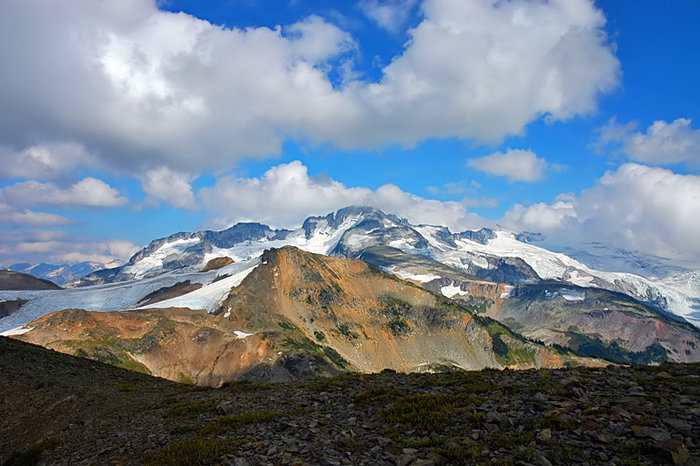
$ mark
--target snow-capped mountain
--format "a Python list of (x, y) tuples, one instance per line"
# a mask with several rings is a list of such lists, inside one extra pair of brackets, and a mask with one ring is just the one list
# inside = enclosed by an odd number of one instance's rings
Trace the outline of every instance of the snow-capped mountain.
[(564, 346), (586, 356), (609, 358), (620, 363), (700, 360), (700, 330), (686, 323), (681, 316), (697, 325), (700, 320), (695, 310), (700, 288), (695, 273), (682, 270), (661, 280), (625, 273), (596, 270), (562, 253), (550, 251), (530, 242), (533, 237), (502, 229), (484, 229), (454, 233), (442, 226), (418, 225), (369, 207), (348, 207), (322, 217), (310, 217), (296, 230), (278, 230), (256, 223), (240, 223), (226, 230), (182, 233), (155, 240), (120, 267), (93, 272), (81, 280), (77, 288), (53, 291), (0, 291), (0, 302), (11, 301), (22, 304), (9, 315), (0, 319), (0, 332), (21, 333), (29, 330), (20, 327), (53, 311), (71, 308), (99, 311), (157, 308), (189, 308), (234, 318), (237, 309), (225, 308), (226, 300), (252, 271), (265, 264), (263, 252), (288, 246), (323, 255), (358, 259), (455, 301), (470, 312), (493, 318), (530, 338)]
[[(418, 280), (424, 283), (450, 275), (444, 270), (439, 273), (428, 270), (441, 264), (449, 269), (487, 280), (511, 284), (532, 283), (542, 280), (552, 280), (583, 287), (595, 287), (626, 294), (640, 301), (682, 317), (696, 324), (700, 324), (700, 276), (695, 272), (665, 265), (666, 275), (659, 277), (657, 272), (663, 267), (648, 267), (653, 273), (646, 277), (632, 273), (597, 270), (563, 253), (553, 252), (529, 241), (533, 235), (525, 235), (503, 229), (499, 230), (485, 229), (452, 233), (446, 227), (430, 225), (413, 225), (405, 220), (369, 207), (348, 207), (323, 217), (310, 217), (296, 230), (274, 230), (267, 226), (255, 223), (240, 223), (226, 230), (180, 233), (154, 241), (134, 256), (124, 266), (94, 272), (79, 282), (84, 285), (142, 279), (175, 270), (197, 272), (213, 257), (231, 257), (235, 262), (247, 261), (259, 256), (266, 249), (291, 245), (306, 251), (328, 255), (363, 259), (403, 277), (420, 276)], [(423, 258), (432, 261), (432, 266), (412, 264), (411, 258)], [(395, 258), (398, 251), (406, 254), (401, 259)], [(604, 254), (599, 252), (598, 260), (602, 262)]]
[(7, 268), (12, 271), (27, 273), (39, 278), (49, 280), (59, 285), (67, 284), (93, 272), (104, 268), (104, 264), (88, 261), (72, 264), (52, 264), (42, 263), (38, 264), (22, 263), (14, 264)]

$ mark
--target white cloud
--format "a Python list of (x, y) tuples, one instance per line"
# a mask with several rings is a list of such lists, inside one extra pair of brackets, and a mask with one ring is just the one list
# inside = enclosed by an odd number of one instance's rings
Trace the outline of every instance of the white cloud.
[(5, 204), (0, 203), (0, 224), (9, 225), (45, 226), (64, 225), (74, 223), (73, 221), (61, 215), (43, 212), (38, 212), (27, 209), (22, 209), (18, 210)]
[(142, 187), (147, 196), (145, 203), (148, 206), (155, 206), (163, 202), (175, 208), (190, 208), (194, 207), (194, 197), (188, 175), (175, 172), (165, 167), (161, 167), (147, 171), (142, 178)]
[(629, 250), (640, 250), (647, 253), (679, 259), (692, 260), (700, 264), (700, 244), (697, 240), (700, 235), (700, 176), (675, 174), (670, 170), (627, 162), (616, 170), (608, 172), (592, 187), (576, 195), (570, 194), (562, 195), (552, 204), (541, 203), (528, 207), (516, 205), (507, 212), (502, 221), (513, 228), (544, 233), (551, 242), (568, 245), (585, 242), (598, 241)]
[(349, 52), (355, 49), (357, 45), (350, 34), (329, 23), (325, 22), (321, 17), (313, 15), (302, 21), (285, 28), (286, 37), (291, 39), (292, 49), (297, 58), (312, 63), (321, 63), (336, 56), (341, 53)]
[(81, 145), (76, 143), (59, 143), (57, 144), (43, 144), (30, 146), (17, 151), (5, 146), (0, 146), (0, 177), (7, 178), (53, 179), (67, 176), (74, 170), (82, 166), (96, 164), (95, 158)]
[(111, 267), (122, 264), (138, 251), (139, 247), (129, 241), (113, 240), (106, 240), (102, 241), (86, 239), (65, 238), (60, 233), (53, 237), (43, 237), (47, 235), (35, 234), (30, 231), (27, 238), (14, 238), (10, 235), (4, 235), (3, 240), (0, 244), (0, 263), (7, 265), (19, 262), (28, 262), (33, 263), (46, 262), (59, 264), (64, 263), (74, 263), (86, 261), (90, 261), (99, 263), (106, 267)]
[(619, 144), (621, 152), (632, 160), (646, 163), (663, 165), (668, 164), (687, 163), (694, 166), (700, 166), (700, 131), (692, 128), (690, 119), (680, 118), (670, 123), (660, 120), (655, 121), (647, 128), (646, 132), (635, 132), (636, 123), (629, 123), (625, 125), (619, 125), (614, 118), (600, 129), (599, 146), (603, 147), (609, 144)]
[(479, 170), (493, 175), (506, 177), (511, 181), (537, 181), (543, 178), (545, 171), (549, 165), (545, 159), (537, 157), (535, 153), (529, 150), (509, 149), (504, 153), (500, 152), (496, 152), (486, 156), (478, 158), (473, 158), (468, 160), (468, 165)]
[(239, 178), (232, 176), (220, 178), (214, 187), (202, 189), (198, 194), (205, 208), (215, 217), (210, 220), (213, 226), (222, 228), (239, 221), (256, 221), (280, 227), (297, 227), (308, 215), (323, 215), (349, 205), (369, 205), (406, 218), (415, 223), (434, 223), (446, 225), (455, 231), (460, 231), (473, 226), (481, 226), (484, 220), (474, 214), (468, 213), (466, 205), (462, 202), (429, 200), (406, 192), (391, 184), (383, 185), (375, 191), (360, 187), (347, 187), (343, 184), (326, 176), (309, 176), (307, 167), (298, 161), (271, 167), (261, 178)]
[(92, 177), (87, 177), (64, 189), (59, 187), (52, 183), (32, 180), (17, 183), (0, 189), (0, 199), (6, 203), (15, 206), (52, 205), (94, 207), (114, 207), (126, 204), (128, 200), (124, 197), (119, 195), (118, 191), (103, 181)]
[[(163, 165), (181, 171), (199, 171), (230, 166), (242, 157), (278, 154), (285, 139), (292, 138), (350, 148), (376, 147), (395, 142), (409, 146), (429, 137), (453, 136), (466, 139), (491, 140), (522, 132), (527, 123), (542, 116), (559, 121), (595, 110), (597, 96), (618, 84), (619, 64), (602, 31), (606, 20), (591, 0), (490, 1), (427, 0), (422, 3), (423, 21), (410, 32), (404, 51), (388, 62), (378, 83), (358, 81), (349, 66), (356, 42), (345, 32), (315, 16), (285, 28), (225, 29), (185, 14), (160, 11), (152, 0), (109, 0), (101, 2), (36, 0), (7, 0), (0, 3), (0, 44), (0, 60), (5, 71), (0, 92), (0, 142), (21, 154), (41, 141), (77, 141), (112, 169), (141, 173)], [(339, 87), (330, 76), (347, 76)]]
[(396, 33), (406, 24), (408, 17), (416, 3), (417, 0), (361, 0), (359, 6), (364, 13), (381, 27), (391, 32)]
[(100, 263), (109, 268), (124, 264), (131, 256), (140, 250), (140, 247), (128, 241), (118, 240), (110, 240), (106, 241), (88, 241), (78, 244), (62, 243), (55, 249), (51, 251), (50, 260), (57, 263), (75, 263), (87, 261)]

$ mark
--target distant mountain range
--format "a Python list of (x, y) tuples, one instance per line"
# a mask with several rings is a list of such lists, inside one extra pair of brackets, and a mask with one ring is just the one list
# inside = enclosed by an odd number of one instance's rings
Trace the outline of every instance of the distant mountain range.
[(81, 278), (97, 270), (103, 269), (105, 265), (95, 262), (82, 262), (71, 264), (62, 264), (58, 265), (43, 263), (38, 264), (22, 263), (17, 263), (8, 267), (9, 270), (19, 272), (30, 274), (38, 278), (49, 280), (58, 285), (65, 285)]
[[(417, 275), (422, 283), (429, 283), (428, 277), (443, 278), (457, 272), (512, 285), (548, 280), (583, 287), (594, 287), (622, 293), (658, 309), (682, 317), (695, 324), (700, 323), (700, 276), (697, 272), (666, 264), (660, 259), (622, 251), (599, 248), (596, 255), (586, 251), (570, 251), (571, 254), (601, 266), (622, 267), (621, 261), (628, 265), (621, 270), (645, 270), (650, 272), (644, 276), (628, 272), (613, 272), (595, 269), (563, 253), (552, 252), (531, 242), (534, 234), (525, 234), (504, 230), (485, 229), (453, 233), (443, 226), (413, 225), (405, 220), (369, 207), (348, 207), (323, 217), (309, 217), (297, 230), (275, 230), (259, 223), (240, 223), (222, 231), (183, 232), (155, 240), (136, 254), (124, 266), (92, 272), (77, 282), (79, 286), (119, 282), (152, 277), (171, 271), (199, 271), (210, 258), (225, 256), (238, 261), (245, 261), (260, 255), (266, 248), (292, 245), (311, 252), (338, 257), (359, 258), (407, 278)], [(432, 269), (441, 271), (433, 274)]]
[[(322, 217), (309, 217), (298, 230), (277, 230), (258, 223), (240, 223), (226, 230), (176, 234), (153, 241), (119, 268), (93, 271), (75, 283), (76, 288), (52, 291), (0, 291), (0, 300), (22, 300), (22, 306), (0, 320), (0, 329), (38, 343), (54, 342), (57, 349), (70, 350), (58, 342), (68, 340), (73, 352), (126, 364), (137, 363), (153, 373), (176, 379), (179, 372), (207, 384), (222, 382), (227, 374), (267, 374), (271, 379), (301, 369), (284, 366), (285, 357), (326, 372), (347, 368), (371, 372), (385, 367), (412, 370), (442, 366), (477, 367), (556, 367), (564, 363), (591, 364), (599, 358), (620, 363), (647, 363), (700, 360), (700, 330), (688, 322), (698, 323), (698, 274), (693, 271), (670, 267), (645, 257), (651, 270), (668, 272), (662, 277), (644, 277), (630, 273), (596, 270), (564, 254), (537, 246), (538, 236), (499, 229), (483, 229), (453, 233), (443, 226), (418, 225), (369, 207), (349, 207)], [(207, 369), (209, 353), (232, 358), (234, 346), (247, 364), (223, 365), (218, 372)], [(107, 312), (136, 309), (129, 313), (60, 313), (42, 317), (65, 308)], [(475, 339), (467, 319), (489, 334)], [(367, 273), (385, 288), (385, 294), (367, 284)], [(184, 350), (198, 355), (199, 366), (190, 366)], [(270, 268), (270, 261), (282, 257), (285, 267)], [(189, 349), (191, 338), (205, 345)], [(361, 272), (368, 263), (375, 272)], [(186, 309), (207, 311), (189, 315)], [(424, 354), (421, 344), (433, 349)], [(407, 299), (418, 291), (421, 298)]]

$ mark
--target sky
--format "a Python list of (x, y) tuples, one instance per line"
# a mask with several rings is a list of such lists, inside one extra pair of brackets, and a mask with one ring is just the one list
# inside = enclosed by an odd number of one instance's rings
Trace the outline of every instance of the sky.
[(180, 231), (226, 228), (239, 221), (256, 221), (276, 227), (297, 227), (309, 215), (323, 215), (348, 205), (371, 205), (415, 223), (445, 224), (454, 232), (487, 226), (542, 233), (548, 244), (573, 247), (596, 243), (671, 259), (690, 267), (700, 267), (700, 37), (700, 3), (694, 0), (362, 0), (350, 3), (327, 0), (227, 0), (203, 2), (191, 0), (2, 0), (0, 10), (0, 267), (19, 262), (63, 263), (90, 260), (114, 266), (154, 239)]

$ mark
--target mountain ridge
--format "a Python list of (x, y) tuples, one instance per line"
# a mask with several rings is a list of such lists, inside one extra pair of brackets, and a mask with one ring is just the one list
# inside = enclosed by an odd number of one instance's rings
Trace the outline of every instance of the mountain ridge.
[(624, 293), (644, 303), (678, 315), (696, 324), (700, 323), (700, 275), (693, 271), (685, 271), (688, 280), (699, 285), (689, 288), (680, 277), (673, 275), (662, 281), (622, 272), (610, 272), (594, 270), (562, 253), (553, 252), (534, 245), (526, 237), (508, 230), (483, 229), (452, 233), (446, 227), (429, 225), (412, 225), (406, 220), (371, 207), (351, 206), (327, 215), (308, 217), (297, 230), (276, 229), (257, 223), (241, 223), (219, 232), (208, 231), (177, 234), (155, 240), (132, 257), (127, 264), (114, 269), (95, 272), (85, 277), (79, 284), (84, 285), (122, 281), (151, 276), (170, 271), (204, 266), (204, 260), (220, 255), (232, 255), (234, 260), (243, 260), (260, 255), (265, 248), (290, 244), (315, 253), (355, 258), (371, 247), (391, 247), (412, 255), (425, 257), (461, 271), (489, 280), (515, 284), (547, 280), (556, 280), (578, 286), (590, 286)]
[(314, 254), (289, 246), (266, 250), (260, 263), (229, 294), (215, 313), (178, 308), (159, 308), (114, 312), (90, 312), (74, 309), (50, 314), (30, 323), (31, 329), (15, 338), (72, 354), (87, 357), (178, 381), (190, 380), (203, 385), (216, 385), (243, 377), (264, 381), (281, 381), (318, 375), (331, 375), (347, 371), (366, 373), (390, 369), (405, 372), (425, 371), (437, 367), (452, 367), (461, 369), (559, 367), (571, 364), (597, 366), (607, 364), (597, 359), (583, 358), (527, 340), (493, 320), (475, 314), (442, 296), (377, 269), (362, 261)]

